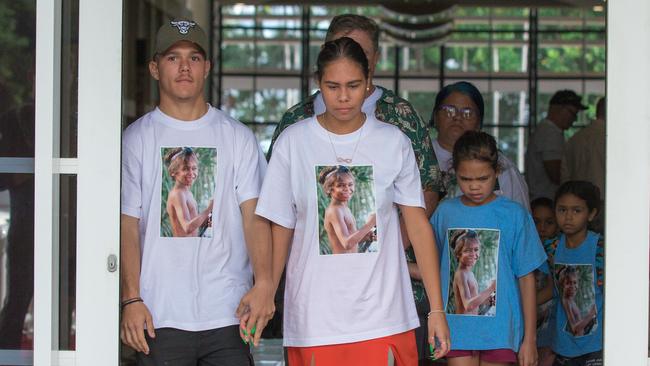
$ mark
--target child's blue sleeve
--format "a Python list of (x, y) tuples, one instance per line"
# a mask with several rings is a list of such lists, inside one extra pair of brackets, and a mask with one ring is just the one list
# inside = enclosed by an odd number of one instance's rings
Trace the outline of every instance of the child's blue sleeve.
[(543, 266), (546, 262), (547, 256), (542, 245), (531, 216), (522, 210), (520, 220), (516, 220), (512, 223), (519, 226), (515, 230), (516, 234), (515, 241), (513, 248), (512, 258), (513, 272), (517, 278), (522, 277)]
[(544, 261), (537, 269), (538, 270), (545, 274), (550, 274), (550, 268), (548, 264), (548, 261)]

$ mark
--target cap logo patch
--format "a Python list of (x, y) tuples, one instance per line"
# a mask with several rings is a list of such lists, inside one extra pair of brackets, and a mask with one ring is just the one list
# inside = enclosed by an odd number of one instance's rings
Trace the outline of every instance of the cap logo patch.
[(183, 21), (172, 21), (170, 22), (173, 27), (177, 27), (179, 31), (180, 34), (188, 34), (190, 29), (197, 25), (196, 24), (196, 23), (191, 21), (187, 21), (181, 20)]

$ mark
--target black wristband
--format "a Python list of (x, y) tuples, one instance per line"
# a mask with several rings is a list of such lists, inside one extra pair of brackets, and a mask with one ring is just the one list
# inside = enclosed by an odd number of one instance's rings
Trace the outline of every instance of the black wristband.
[(140, 297), (134, 297), (136, 298), (132, 298), (122, 301), (120, 305), (121, 309), (130, 304), (132, 304), (138, 302), (143, 302), (143, 299)]

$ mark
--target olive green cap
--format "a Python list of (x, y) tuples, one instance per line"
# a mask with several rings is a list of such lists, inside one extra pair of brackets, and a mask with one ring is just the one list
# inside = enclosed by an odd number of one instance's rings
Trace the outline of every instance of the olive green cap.
[(156, 36), (155, 54), (164, 54), (171, 46), (180, 41), (188, 41), (193, 43), (199, 47), (206, 55), (208, 51), (208, 37), (202, 28), (195, 22), (191, 20), (179, 19), (164, 23), (159, 29)]

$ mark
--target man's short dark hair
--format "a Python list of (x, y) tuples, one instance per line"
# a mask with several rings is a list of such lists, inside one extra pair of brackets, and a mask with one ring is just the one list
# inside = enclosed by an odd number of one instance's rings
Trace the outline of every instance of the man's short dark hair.
[(362, 31), (368, 34), (368, 35), (372, 41), (376, 53), (379, 49), (379, 29), (375, 21), (367, 17), (354, 14), (343, 14), (334, 17), (331, 22), (326, 35), (325, 42), (333, 40), (334, 36), (341, 33), (345, 36), (356, 30)]

